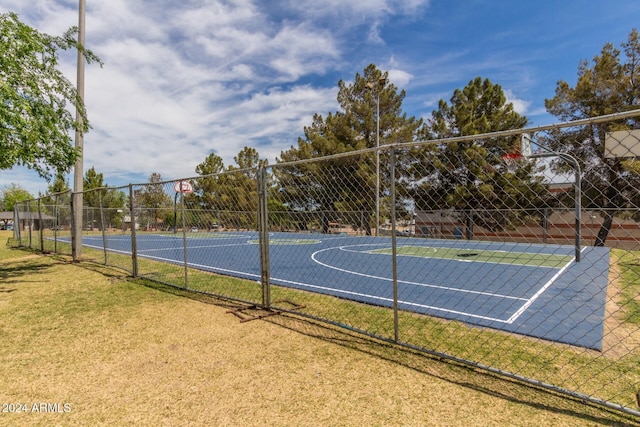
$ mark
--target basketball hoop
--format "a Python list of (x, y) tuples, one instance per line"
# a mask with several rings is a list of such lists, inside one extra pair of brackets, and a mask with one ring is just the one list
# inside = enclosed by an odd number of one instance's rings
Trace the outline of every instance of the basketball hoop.
[(523, 158), (523, 156), (519, 153), (509, 153), (502, 156), (502, 159), (506, 166), (508, 171), (513, 173), (517, 169), (520, 162)]

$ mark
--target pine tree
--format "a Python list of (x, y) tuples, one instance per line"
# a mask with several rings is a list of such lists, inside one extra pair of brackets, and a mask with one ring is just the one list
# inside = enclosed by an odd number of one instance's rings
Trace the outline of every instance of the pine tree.
[[(605, 157), (604, 143), (606, 132), (638, 128), (640, 124), (637, 118), (624, 121), (615, 121), (552, 132), (545, 142), (556, 151), (570, 154), (578, 160), (581, 169), (584, 199), (582, 204), (584, 208), (599, 210), (604, 219), (595, 241), (595, 246), (604, 246), (613, 222), (614, 213), (631, 205), (636, 207), (640, 205), (640, 198), (637, 190), (640, 186), (640, 168), (637, 161), (618, 158), (610, 159)], [(546, 109), (553, 115), (564, 121), (577, 120), (636, 109), (640, 106), (640, 41), (637, 29), (633, 29), (629, 34), (627, 41), (621, 45), (624, 55), (610, 43), (606, 43), (599, 54), (594, 57), (591, 63), (585, 60), (579, 64), (577, 82), (573, 87), (564, 80), (557, 83), (554, 97), (545, 101)], [(563, 165), (556, 162), (556, 168), (561, 169)]]

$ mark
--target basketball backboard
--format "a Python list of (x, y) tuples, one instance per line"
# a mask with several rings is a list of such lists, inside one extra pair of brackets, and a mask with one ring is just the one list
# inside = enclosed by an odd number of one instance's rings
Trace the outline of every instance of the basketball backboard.
[(531, 143), (531, 134), (527, 133), (523, 133), (521, 137), (521, 155), (526, 158), (530, 157), (533, 153)]
[(604, 154), (606, 158), (625, 158), (640, 157), (640, 129), (634, 130), (627, 130), (611, 132), (607, 132), (605, 138), (605, 150)]

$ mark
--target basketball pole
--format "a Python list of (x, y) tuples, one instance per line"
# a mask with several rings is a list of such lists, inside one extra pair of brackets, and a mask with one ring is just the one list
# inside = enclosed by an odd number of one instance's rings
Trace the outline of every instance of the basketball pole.
[(532, 159), (550, 157), (557, 157), (570, 165), (574, 171), (574, 207), (575, 223), (574, 227), (575, 231), (575, 261), (580, 263), (581, 257), (581, 219), (580, 217), (582, 206), (581, 200), (582, 196), (581, 169), (578, 160), (574, 157), (566, 153), (556, 152), (540, 143), (535, 144), (542, 150), (535, 153), (531, 149), (532, 137), (529, 133), (523, 133), (521, 139), (521, 155), (527, 159)]
[[(77, 156), (74, 171), (74, 182), (73, 203), (74, 209), (73, 213), (74, 217), (72, 239), (72, 257), (75, 262), (82, 254), (83, 205), (83, 133), (82, 129), (83, 125), (83, 118), (79, 108), (76, 108), (76, 114), (77, 128), (75, 134), (75, 145)], [(79, 0), (78, 42), (77, 71), (77, 90), (78, 102), (84, 103), (84, 76), (85, 72), (84, 65), (85, 61), (83, 51), (85, 43), (85, 0)]]
[(376, 97), (376, 175), (375, 198), (375, 235), (379, 236), (380, 218), (380, 154), (379, 150), (380, 142), (380, 93), (386, 83), (386, 77), (379, 77), (377, 86), (370, 82), (366, 83), (365, 87), (371, 91), (375, 91)]

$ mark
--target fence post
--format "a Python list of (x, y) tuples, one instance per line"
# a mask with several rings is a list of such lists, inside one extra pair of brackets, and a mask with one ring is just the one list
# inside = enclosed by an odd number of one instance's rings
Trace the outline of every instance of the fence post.
[(539, 146), (545, 151), (542, 153), (534, 154), (527, 157), (533, 159), (547, 157), (558, 157), (570, 165), (574, 170), (574, 191), (575, 227), (575, 251), (574, 249), (576, 262), (580, 262), (581, 258), (581, 222), (580, 218), (581, 208), (581, 172), (580, 165), (577, 159), (569, 154), (563, 153), (555, 152), (543, 146)]
[(136, 233), (135, 226), (136, 222), (134, 204), (134, 199), (133, 184), (129, 184), (129, 200), (130, 218), (131, 240), (132, 271), (132, 276), (137, 278), (138, 274), (137, 245), (136, 238)]
[(390, 208), (391, 214), (392, 251), (392, 263), (393, 285), (393, 301), (394, 323), (394, 341), (398, 343), (399, 337), (398, 299), (397, 263), (397, 253), (396, 218), (396, 205), (395, 182), (395, 162), (396, 158), (395, 153), (395, 148), (391, 146), (390, 153), (390, 194), (391, 204)]
[(31, 205), (30, 201), (27, 201), (26, 206), (27, 210), (28, 224), (28, 240), (29, 242), (28, 247), (33, 250), (32, 234), (33, 224), (33, 214), (31, 210)]
[(581, 173), (579, 163), (574, 159), (572, 157), (575, 170), (575, 185), (574, 183), (575, 209), (575, 256), (576, 262), (580, 262), (581, 258), (581, 220), (580, 216), (581, 212), (581, 200), (582, 196), (581, 191)]
[(543, 213), (542, 225), (543, 237), (543, 243), (545, 244), (547, 243), (548, 229), (548, 224), (549, 208), (544, 208)]
[(43, 226), (42, 213), (41, 204), (41, 200), (39, 197), (37, 200), (37, 204), (39, 223), (39, 231), (40, 250), (43, 254), (44, 252), (44, 245)]
[(71, 227), (70, 231), (71, 235), (71, 241), (72, 257), (75, 262), (76, 260), (76, 247), (75, 242), (77, 231), (75, 224), (77, 220), (75, 213), (75, 209), (76, 203), (74, 193), (71, 193), (70, 202), (70, 215), (71, 213), (70, 219)]
[(271, 305), (270, 284), (270, 271), (269, 248), (269, 237), (268, 216), (266, 182), (266, 170), (264, 164), (261, 163), (257, 172), (258, 213), (258, 225), (260, 249), (261, 280), (262, 288), (262, 304), (264, 308), (269, 309)]
[(58, 254), (58, 229), (60, 225), (58, 209), (58, 198), (59, 196), (57, 192), (54, 197), (54, 208), (53, 212), (54, 218), (53, 224), (54, 222), (54, 253)]
[(105, 221), (104, 210), (102, 204), (102, 190), (97, 190), (98, 194), (100, 214), (100, 222), (101, 220), (100, 226), (102, 234), (103, 245), (104, 259), (104, 264), (106, 265), (108, 264), (107, 253), (107, 242), (105, 228)]
[(469, 208), (471, 209), (465, 210), (465, 217), (466, 221), (465, 228), (465, 236), (467, 240), (471, 240), (473, 239), (474, 231), (474, 212), (473, 208)]
[(22, 247), (22, 237), (20, 228), (20, 224), (19, 205), (17, 202), (14, 206), (14, 236), (18, 241), (19, 248), (20, 247)]
[(184, 288), (187, 289), (188, 287), (188, 265), (187, 250), (186, 227), (186, 219), (184, 201), (184, 192), (181, 185), (180, 189), (181, 207), (182, 224), (183, 246), (184, 275)]
[(72, 250), (72, 257), (74, 261), (79, 261), (79, 259), (82, 255), (82, 247), (83, 215), (83, 192), (71, 192), (72, 220), (72, 228), (71, 232)]

